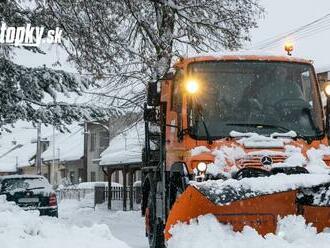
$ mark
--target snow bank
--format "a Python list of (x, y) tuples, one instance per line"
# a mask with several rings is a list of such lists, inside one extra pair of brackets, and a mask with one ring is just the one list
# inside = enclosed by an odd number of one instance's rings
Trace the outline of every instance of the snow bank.
[(330, 175), (324, 174), (302, 174), (292, 175), (279, 174), (267, 177), (249, 178), (244, 178), (240, 180), (231, 179), (225, 180), (210, 180), (202, 182), (197, 182), (191, 181), (191, 184), (204, 194), (211, 200), (217, 204), (222, 205), (229, 203), (237, 199), (244, 199), (257, 196), (274, 193), (281, 192), (303, 188), (307, 188), (330, 182)]
[(129, 248), (125, 243), (115, 238), (111, 233), (107, 225), (103, 224), (99, 224), (88, 227), (80, 227), (73, 225), (68, 225), (58, 222), (58, 218), (40, 217), (38, 212), (24, 211), (12, 203), (5, 201), (5, 197), (0, 196), (0, 240), (1, 248), (17, 248), (21, 247), (28, 248), (56, 248), (60, 247), (81, 248), (87, 248), (91, 247), (96, 248), (107, 248), (111, 247), (122, 248)]
[(213, 215), (206, 215), (192, 221), (190, 225), (184, 224), (176, 224), (170, 231), (172, 237), (168, 242), (168, 248), (198, 248), (202, 247), (213, 248), (224, 248), (228, 247), (233, 248), (244, 248), (250, 246), (256, 248), (312, 248), (316, 247), (321, 248), (325, 248), (329, 247), (330, 241), (330, 232), (325, 232), (317, 234), (314, 227), (305, 224), (305, 219), (301, 216), (288, 216), (278, 221), (278, 224), (276, 234), (268, 234), (264, 237), (258, 234), (255, 230), (248, 226), (244, 227), (243, 232), (234, 232), (230, 225), (226, 225), (219, 223)]
[[(95, 185), (101, 186), (108, 187), (108, 182), (100, 181), (98, 182), (87, 182), (79, 183), (77, 186), (77, 188), (82, 189), (94, 189), (95, 187)], [(115, 182), (111, 182), (111, 186), (114, 187), (121, 187), (124, 185)]]

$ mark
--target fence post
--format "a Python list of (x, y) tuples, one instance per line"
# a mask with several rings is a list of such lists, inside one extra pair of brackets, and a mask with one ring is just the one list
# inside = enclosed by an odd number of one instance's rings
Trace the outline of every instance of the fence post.
[(112, 205), (111, 207), (112, 195), (112, 188), (111, 179), (113, 171), (112, 169), (111, 171), (108, 167), (107, 171), (108, 177), (108, 209), (111, 209)]
[(126, 211), (127, 209), (127, 177), (126, 166), (123, 166), (122, 172), (123, 176), (123, 211)]
[(133, 171), (131, 168), (129, 171), (129, 198), (130, 210), (133, 210)]
[(103, 184), (95, 184), (94, 191), (94, 206), (95, 208), (96, 204), (101, 204), (105, 202), (104, 194), (105, 190), (105, 185)]

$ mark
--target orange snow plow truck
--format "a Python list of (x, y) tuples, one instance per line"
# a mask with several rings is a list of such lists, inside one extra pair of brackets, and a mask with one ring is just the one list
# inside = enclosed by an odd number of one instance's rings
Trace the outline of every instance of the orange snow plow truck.
[[(145, 131), (145, 147), (143, 151), (142, 186), (142, 213), (145, 217), (147, 237), (152, 248), (164, 247), (171, 236), (171, 227), (179, 222), (187, 222), (201, 215), (212, 214), (222, 223), (231, 224), (235, 231), (240, 231), (246, 225), (253, 227), (262, 235), (276, 231), (278, 218), (288, 215), (301, 215), (319, 231), (330, 226), (330, 149), (328, 145), (330, 104), (324, 107), (315, 72), (311, 61), (287, 56), (230, 54), (230, 55), (196, 57), (180, 59), (162, 82), (149, 84), (147, 91), (147, 102), (144, 107)], [(330, 102), (323, 94), (323, 102)], [(330, 92), (330, 86), (324, 92)]]

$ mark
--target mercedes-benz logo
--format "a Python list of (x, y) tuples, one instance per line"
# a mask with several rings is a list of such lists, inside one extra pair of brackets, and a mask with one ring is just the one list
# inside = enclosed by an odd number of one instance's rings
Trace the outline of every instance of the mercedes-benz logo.
[(271, 157), (269, 156), (263, 156), (260, 161), (261, 161), (262, 165), (267, 166), (268, 166), (272, 165), (273, 161)]

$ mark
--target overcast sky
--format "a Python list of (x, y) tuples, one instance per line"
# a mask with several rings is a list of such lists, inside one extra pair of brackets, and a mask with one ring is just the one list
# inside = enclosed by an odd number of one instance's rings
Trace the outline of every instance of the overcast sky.
[[(302, 26), (330, 13), (330, 0), (260, 0), (261, 5), (265, 7), (266, 11), (264, 19), (260, 20), (258, 29), (252, 30), (251, 34), (252, 38), (252, 45), (264, 40)], [(295, 41), (295, 50), (293, 53), (294, 56), (302, 57), (314, 60), (316, 67), (330, 66), (330, 19), (329, 21), (329, 29), (307, 38)], [(37, 66), (45, 64), (49, 67), (58, 58), (62, 63), (62, 68), (66, 70), (73, 71), (73, 66), (65, 62), (65, 54), (61, 49), (55, 48), (49, 49), (45, 47), (48, 51), (47, 55), (34, 55), (25, 51), (18, 51), (15, 62), (29, 66)], [(270, 49), (280, 53), (284, 53), (282, 44), (277, 47)]]
[[(259, 21), (259, 28), (252, 31), (252, 44), (256, 43), (261, 41), (286, 32), (304, 25), (330, 13), (330, 0), (261, 0), (260, 2), (266, 10), (265, 18)], [(294, 56), (302, 57), (314, 60), (316, 67), (330, 66), (330, 19), (329, 17), (328, 29), (324, 31), (307, 38), (295, 41), (295, 50), (293, 53)], [(280, 46), (272, 49), (273, 51), (282, 52), (283, 47)]]

